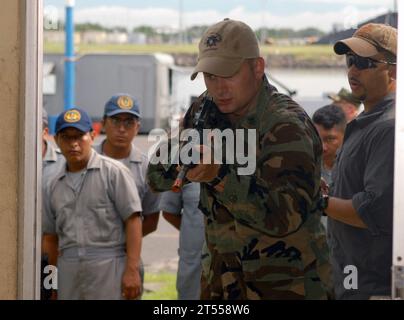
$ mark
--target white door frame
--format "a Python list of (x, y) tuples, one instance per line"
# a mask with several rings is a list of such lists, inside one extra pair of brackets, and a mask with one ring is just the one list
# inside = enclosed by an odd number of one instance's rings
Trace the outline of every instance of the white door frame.
[(398, 54), (397, 81), (396, 121), (395, 134), (395, 169), (394, 174), (395, 178), (394, 183), (394, 209), (393, 232), (393, 268), (392, 299), (404, 299), (404, 195), (404, 179), (400, 179), (404, 176), (404, 110), (403, 106), (404, 100), (404, 59), (404, 33), (404, 5), (402, 1), (398, 1), (398, 28), (401, 29), (398, 33)]
[(19, 196), (18, 211), (18, 254), (17, 299), (40, 299), (40, 265), (41, 243), (41, 189), (42, 163), (41, 159), (42, 107), (42, 93), (43, 29), (43, 0), (25, 0), (21, 2), (23, 15), (21, 17), (21, 31), (22, 37), (21, 41), (23, 45), (22, 54), (24, 55), (22, 64), (21, 99), (19, 122), (19, 165), (18, 192)]

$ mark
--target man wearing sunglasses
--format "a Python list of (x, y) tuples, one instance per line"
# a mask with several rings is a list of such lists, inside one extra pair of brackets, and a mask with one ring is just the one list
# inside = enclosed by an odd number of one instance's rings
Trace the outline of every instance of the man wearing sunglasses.
[[(160, 194), (152, 192), (148, 186), (145, 180), (148, 163), (147, 155), (134, 145), (132, 141), (138, 134), (140, 127), (140, 115), (139, 104), (131, 94), (120, 93), (113, 96), (106, 102), (104, 110), (103, 125), (107, 137), (98, 145), (93, 148), (99, 153), (119, 161), (129, 168), (131, 172), (138, 190), (139, 195), (142, 202), (142, 208), (143, 222), (142, 226), (143, 236), (156, 231), (159, 218), (159, 206)], [(143, 282), (143, 264), (141, 268), (142, 284)]]
[(330, 197), (325, 196), (324, 207), (328, 218), (328, 230), (330, 238), (330, 252), (333, 271), (335, 291), (337, 299), (367, 299), (376, 295), (390, 295), (391, 279), (392, 247), (393, 189), (395, 107), (397, 32), (395, 28), (381, 24), (366, 24), (357, 30), (352, 37), (338, 42), (334, 45), (334, 51), (340, 55), (345, 54), (348, 71), (348, 78), (353, 96), (361, 100), (364, 106), (364, 111), (347, 125), (344, 142), (337, 157), (332, 176), (333, 183), (330, 189)]

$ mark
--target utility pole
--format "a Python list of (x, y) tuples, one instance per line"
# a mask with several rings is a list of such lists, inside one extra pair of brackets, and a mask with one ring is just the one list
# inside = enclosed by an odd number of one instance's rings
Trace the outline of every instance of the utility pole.
[(73, 15), (75, 3), (75, 0), (66, 0), (65, 21), (65, 57), (64, 68), (65, 66), (64, 75), (64, 109), (66, 110), (74, 107), (75, 91), (75, 65), (74, 42), (74, 22)]
[(183, 43), (183, 0), (179, 0), (179, 43)]
[(266, 8), (267, 0), (262, 0), (262, 7), (263, 5), (262, 12), (262, 24), (260, 36), (260, 41), (262, 45), (264, 45), (267, 37), (266, 28)]

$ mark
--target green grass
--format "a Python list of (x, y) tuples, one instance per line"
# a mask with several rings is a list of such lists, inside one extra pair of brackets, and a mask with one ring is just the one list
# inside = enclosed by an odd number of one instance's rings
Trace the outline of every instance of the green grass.
[(299, 58), (306, 59), (312, 57), (316, 57), (320, 56), (325, 57), (334, 57), (335, 55), (333, 50), (332, 45), (295, 45), (291, 46), (261, 46), (261, 50), (264, 54), (275, 55), (291, 55)]
[(160, 273), (156, 274), (152, 273), (147, 273), (146, 271), (144, 283), (145, 289), (151, 288), (150, 292), (145, 291), (142, 297), (142, 300), (177, 300), (176, 281), (176, 273)]
[[(114, 53), (152, 53), (156, 52), (167, 53), (174, 53), (197, 54), (198, 50), (198, 44), (184, 44), (180, 45), (168, 44), (143, 45), (131, 44), (104, 44), (100, 45), (94, 44), (82, 44), (76, 46), (76, 54), (97, 53), (105, 52)], [(335, 57), (333, 50), (331, 45), (297, 45), (287, 46), (265, 45), (260, 47), (263, 55), (292, 55), (299, 59), (307, 59), (313, 57)], [(44, 53), (63, 53), (64, 49), (64, 45), (60, 43), (44, 43)]]

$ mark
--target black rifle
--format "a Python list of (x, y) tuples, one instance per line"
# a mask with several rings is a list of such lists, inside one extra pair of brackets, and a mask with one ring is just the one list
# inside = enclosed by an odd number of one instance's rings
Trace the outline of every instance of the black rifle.
[[(214, 105), (213, 98), (205, 96), (200, 105), (198, 111), (194, 115), (192, 122), (192, 128), (197, 130), (201, 139), (203, 138), (203, 129), (205, 129), (206, 124), (208, 116), (210, 111)], [(174, 183), (170, 189), (174, 192), (180, 192), (184, 183), (186, 174), (187, 174), (188, 170), (196, 166), (193, 162), (189, 164), (185, 164), (181, 165), (180, 170)]]

